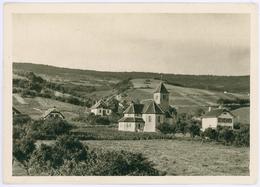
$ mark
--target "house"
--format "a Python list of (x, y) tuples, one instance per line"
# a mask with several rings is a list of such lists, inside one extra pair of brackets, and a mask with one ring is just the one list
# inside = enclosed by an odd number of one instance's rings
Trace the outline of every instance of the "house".
[(124, 111), (124, 117), (119, 120), (118, 129), (120, 131), (134, 131), (138, 132), (142, 131), (147, 132), (156, 132), (157, 130), (158, 125), (165, 123), (173, 124), (174, 116), (174, 112), (173, 107), (169, 105), (169, 93), (162, 82), (161, 82), (159, 86), (157, 88), (154, 93), (154, 99), (150, 99), (141, 101), (140, 104), (139, 104), (132, 102), (128, 108)]
[(49, 109), (46, 111), (45, 112), (42, 116), (41, 118), (45, 120), (48, 119), (54, 119), (56, 118), (65, 119), (65, 117), (54, 105), (54, 107)]
[(91, 107), (91, 113), (95, 113), (93, 114), (103, 116), (111, 115), (112, 111), (108, 106), (106, 102), (102, 99), (97, 102), (96, 103), (96, 104)]
[(208, 112), (203, 116), (202, 117), (202, 129), (203, 131), (208, 128), (212, 128), (215, 129), (219, 126), (225, 126), (229, 127), (233, 129), (234, 119), (235, 117), (229, 110), (221, 108), (217, 108), (219, 109), (211, 110)]

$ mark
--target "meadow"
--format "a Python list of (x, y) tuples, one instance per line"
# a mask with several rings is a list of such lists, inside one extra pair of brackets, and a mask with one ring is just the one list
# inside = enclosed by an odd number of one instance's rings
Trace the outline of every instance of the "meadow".
[(106, 140), (104, 141), (83, 141), (85, 145), (87, 145), (92, 149), (119, 150), (125, 150), (133, 152), (141, 152), (156, 165), (154, 166), (161, 171), (166, 172), (166, 175), (189, 176), (249, 176), (249, 147), (232, 147), (220, 145), (213, 143), (214, 142), (201, 144), (201, 142), (197, 141), (169, 140), (124, 140), (120, 141)]
[[(242, 147), (226, 146), (212, 142), (201, 143), (200, 141), (188, 141), (181, 139), (175, 139), (173, 140), (94, 140), (82, 141), (83, 144), (88, 146), (91, 150), (101, 149), (108, 151), (118, 151), (123, 150), (135, 153), (142, 153), (149, 160), (153, 162), (155, 168), (169, 176), (249, 176), (249, 147)], [(25, 175), (25, 171), (18, 162), (15, 161), (13, 165), (13, 175)], [(38, 147), (42, 143), (49, 145), (55, 142), (53, 141), (38, 141), (37, 143)]]

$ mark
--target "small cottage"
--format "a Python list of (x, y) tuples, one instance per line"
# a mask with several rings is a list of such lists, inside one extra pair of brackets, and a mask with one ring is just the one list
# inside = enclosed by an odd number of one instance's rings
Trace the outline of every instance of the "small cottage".
[(46, 120), (47, 119), (54, 119), (56, 118), (65, 119), (65, 116), (55, 107), (49, 109), (42, 115), (42, 119)]
[(202, 129), (203, 131), (208, 128), (212, 128), (215, 129), (219, 126), (224, 126), (229, 127), (233, 129), (234, 121), (234, 117), (235, 117), (229, 110), (225, 109), (214, 109), (216, 110), (211, 110), (208, 112), (203, 116), (202, 117)]
[(97, 103), (96, 101), (96, 104), (91, 107), (91, 113), (95, 113), (93, 114), (103, 116), (111, 115), (112, 111), (108, 106), (106, 102), (105, 101), (101, 99), (101, 101), (100, 99)]

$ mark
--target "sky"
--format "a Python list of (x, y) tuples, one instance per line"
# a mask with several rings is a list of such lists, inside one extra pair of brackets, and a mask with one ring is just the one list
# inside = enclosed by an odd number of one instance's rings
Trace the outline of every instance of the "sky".
[(45, 64), (62, 67), (106, 71), (131, 71), (165, 73), (183, 74), (230, 75), (249, 75), (250, 71), (250, 17), (246, 14), (157, 14), (97, 14), (15, 14), (13, 17), (13, 62), (27, 62), (39, 64)]

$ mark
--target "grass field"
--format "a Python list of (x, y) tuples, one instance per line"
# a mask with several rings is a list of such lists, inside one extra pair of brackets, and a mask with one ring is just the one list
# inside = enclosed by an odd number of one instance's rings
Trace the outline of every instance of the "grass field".
[[(204, 143), (202, 144), (198, 141), (174, 140), (126, 140), (116, 141), (110, 140), (98, 141), (91, 140), (82, 142), (91, 149), (117, 150), (124, 150), (134, 152), (140, 152), (151, 161), (158, 170), (166, 172), (166, 175), (187, 176), (249, 176), (249, 148), (243, 147), (226, 146), (213, 143)], [(18, 162), (14, 162), (13, 169), (13, 175), (26, 175), (25, 171)], [(52, 144), (54, 141), (42, 141), (38, 143)]]
[[(235, 94), (216, 91), (212, 91), (204, 89), (190, 88), (175, 86), (168, 84), (164, 84), (170, 93), (170, 104), (175, 106), (179, 112), (194, 112), (196, 109), (201, 108), (207, 110), (209, 106), (218, 106), (217, 101), (219, 98), (225, 99), (229, 99), (231, 100), (237, 98), (245, 99), (249, 99), (249, 95), (240, 93), (242, 94), (237, 93)], [(135, 89), (127, 91), (130, 99), (138, 98), (139, 100), (148, 99), (153, 99), (153, 93), (156, 88), (159, 84), (161, 80), (150, 79), (149, 83), (146, 82), (147, 79), (135, 79), (131, 80)]]
[(240, 108), (233, 111), (232, 112), (236, 117), (239, 122), (242, 123), (246, 124), (250, 124), (250, 107), (242, 107), (244, 108)]
[(62, 102), (56, 100), (39, 97), (31, 98), (23, 98), (18, 94), (13, 94), (13, 105), (20, 111), (25, 114), (28, 114), (31, 118), (36, 119), (37, 119), (43, 115), (46, 110), (50, 108), (55, 106), (56, 107), (64, 114), (67, 120), (77, 116), (79, 111), (83, 111), (86, 109), (85, 108), (80, 106)]
[(101, 148), (107, 150), (124, 150), (134, 152), (141, 152), (154, 163), (156, 168), (167, 173), (167, 175), (190, 176), (249, 176), (249, 148), (241, 147), (241, 148), (218, 145), (211, 143), (205, 143), (201, 145), (201, 142), (191, 141), (167, 140), (157, 140), (123, 141), (109, 141), (85, 141), (83, 142), (91, 148)]

